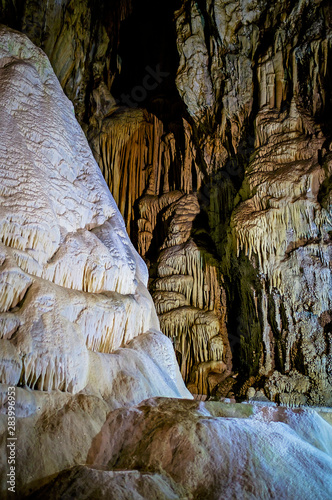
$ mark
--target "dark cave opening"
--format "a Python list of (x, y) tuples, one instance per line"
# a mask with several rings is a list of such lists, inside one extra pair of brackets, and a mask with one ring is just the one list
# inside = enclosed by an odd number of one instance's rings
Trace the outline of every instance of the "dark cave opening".
[(177, 140), (183, 141), (182, 124), (182, 117), (185, 112), (185, 108), (176, 88), (175, 81), (179, 60), (176, 44), (176, 35), (174, 13), (182, 4), (178, 0), (155, 2), (151, 0), (138, 0), (134, 2), (131, 15), (121, 23), (119, 38), (120, 42), (118, 50), (120, 68), (112, 87), (112, 92), (119, 105), (144, 108), (155, 115), (163, 122), (166, 132), (173, 132)]

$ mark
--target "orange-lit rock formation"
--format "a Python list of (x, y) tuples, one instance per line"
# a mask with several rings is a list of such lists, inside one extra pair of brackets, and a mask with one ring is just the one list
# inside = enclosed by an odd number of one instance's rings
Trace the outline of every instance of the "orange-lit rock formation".
[[(330, 188), (331, 96), (330, 71), (330, 9), (327, 1), (270, 2), (206, 1), (161, 2), (159, 10), (150, 2), (114, 2), (113, 11), (101, 2), (100, 13), (87, 1), (75, 7), (73, 2), (62, 0), (41, 7), (39, 14), (28, 0), (18, 7), (11, 1), (4, 2), (3, 20), (24, 31), (47, 52), (62, 86), (74, 104), (77, 117), (85, 130), (96, 159), (125, 220), (126, 227), (136, 247), (148, 264), (151, 274), (150, 287), (162, 322), (175, 345), (187, 384), (192, 370), (197, 374), (199, 364), (219, 361), (227, 365), (226, 373), (239, 372), (236, 394), (244, 396), (251, 383), (271, 398), (286, 402), (292, 402), (292, 372), (311, 379), (300, 396), (294, 388), (294, 400), (311, 403), (328, 402), (331, 398), (331, 367)], [(289, 392), (269, 388), (278, 377), (289, 377)], [(209, 346), (213, 331), (221, 339), (222, 348), (212, 351)], [(205, 374), (204, 391), (212, 391)], [(179, 333), (179, 324), (185, 324), (186, 334)], [(49, 273), (55, 272), (60, 263), (55, 263)]]
[[(70, 101), (66, 99), (45, 55), (22, 34), (0, 27), (0, 413), (0, 497), (7, 496), (9, 420), (15, 399), (15, 485), (17, 496), (35, 498), (196, 498), (332, 498), (331, 408), (332, 397), (331, 338), (331, 157), (330, 8), (326, 0), (288, 2), (160, 0), (99, 2), (2, 0), (0, 20), (27, 33), (37, 46), (44, 48)], [(80, 122), (94, 152), (96, 163), (73, 113)], [(244, 404), (219, 401), (230, 397), (248, 399)], [(276, 405), (313, 405), (317, 408), (283, 408)]]

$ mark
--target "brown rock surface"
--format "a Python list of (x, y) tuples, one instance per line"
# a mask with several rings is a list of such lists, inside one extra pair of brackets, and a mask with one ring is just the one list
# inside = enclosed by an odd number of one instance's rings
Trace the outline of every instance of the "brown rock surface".
[[(287, 405), (332, 405), (331, 297), (331, 15), (329, 1), (241, 1), (98, 2), (3, 0), (0, 7), (0, 20), (27, 33), (36, 44), (45, 50), (85, 132), (100, 168), (120, 208), (128, 231), (150, 268), (150, 287), (163, 331), (172, 339), (182, 375), (197, 401), (161, 398), (191, 397), (182, 382), (170, 341), (160, 334), (155, 310), (147, 290), (147, 269), (131, 245), (120, 216), (77, 125), (69, 102), (65, 100), (44, 55), (16, 33), (13, 44), (1, 28), (1, 120), (0, 369), (1, 489), (6, 495), (7, 384), (16, 384), (17, 418), (17, 493), (31, 493), (33, 498), (110, 498), (279, 498), (331, 498), (332, 452), (329, 409), (311, 410), (288, 410), (266, 402), (266, 398)], [(208, 394), (217, 399), (236, 396), (259, 400), (254, 405), (205, 402)]]
[[(138, 495), (147, 482), (157, 498), (219, 499), (224, 498), (302, 498), (307, 499), (317, 496), (325, 500), (332, 493), (330, 481), (325, 481), (331, 472), (332, 461), (327, 454), (332, 442), (322, 435), (330, 426), (314, 412), (239, 404), (205, 403), (158, 398), (145, 401), (136, 407), (116, 410), (110, 414), (101, 430), (93, 441), (87, 458), (88, 466), (65, 471), (34, 495), (38, 498), (60, 498), (59, 493), (77, 495), (81, 491), (86, 492), (88, 498), (92, 498), (98, 484), (103, 495), (107, 492), (115, 479), (115, 498), (127, 498), (124, 491), (118, 492), (126, 477), (125, 491), (131, 493), (134, 485), (133, 498), (141, 498)], [(144, 498), (151, 498), (151, 493), (146, 492)], [(135, 484), (140, 473), (141, 482)], [(88, 483), (93, 477), (95, 484)]]
[[(269, 378), (283, 377), (295, 370), (311, 381), (300, 398), (310, 404), (325, 404), (331, 401), (331, 293), (330, 255), (331, 214), (330, 175), (331, 110), (330, 57), (331, 43), (329, 2), (309, 0), (305, 2), (207, 1), (161, 2), (158, 10), (151, 1), (114, 2), (111, 9), (102, 1), (98, 8), (86, 1), (79, 4), (66, 0), (55, 2), (21, 2), (19, 6), (7, 0), (2, 2), (1, 19), (24, 31), (46, 51), (65, 91), (74, 104), (77, 117), (83, 125), (98, 163), (125, 220), (127, 229), (140, 253), (149, 265), (151, 276), (150, 285), (160, 317), (170, 337), (175, 340), (184, 378), (189, 381), (192, 366), (218, 359), (240, 374), (237, 392), (250, 376), (256, 376), (263, 388), (266, 376), (266, 394), (278, 400), (278, 390), (270, 389)], [(197, 324), (192, 307), (196, 308), (199, 319), (212, 310), (219, 323), (216, 335), (222, 337), (222, 353), (213, 354), (208, 345), (212, 317), (198, 323), (204, 330), (197, 345)], [(182, 272), (184, 261), (200, 262), (202, 270), (193, 275), (196, 264)], [(186, 322), (188, 332), (185, 336), (177, 331), (180, 322)], [(281, 399), (292, 403), (292, 386)]]

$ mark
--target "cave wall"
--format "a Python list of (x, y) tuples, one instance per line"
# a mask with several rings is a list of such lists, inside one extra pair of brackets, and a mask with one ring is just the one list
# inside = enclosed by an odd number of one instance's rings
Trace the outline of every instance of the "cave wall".
[[(211, 231), (227, 281), (229, 316), (233, 317), (228, 324), (230, 340), (237, 330), (239, 337), (234, 350), (234, 364), (247, 381), (239, 392), (243, 394), (249, 385), (265, 385), (265, 392), (272, 399), (286, 404), (321, 403), (331, 400), (331, 338), (330, 334), (331, 284), (330, 264), (331, 254), (331, 210), (329, 188), (331, 169), (329, 148), (331, 136), (329, 131), (331, 102), (329, 95), (330, 34), (329, 30), (330, 12), (328, 3), (300, 2), (296, 3), (276, 2), (268, 5), (263, 2), (189, 2), (177, 13), (179, 63), (177, 86), (203, 142), (200, 149), (214, 186), (210, 193), (207, 209)], [(226, 149), (228, 155), (216, 165), (207, 145), (217, 137), (221, 140), (221, 150)]]
[(0, 337), (0, 496), (5, 499), (16, 493), (17, 498), (26, 498), (26, 493), (64, 468), (85, 462), (93, 440), (100, 430), (108, 413), (119, 407), (129, 407), (151, 397), (192, 398), (182, 379), (171, 341), (160, 332), (159, 322), (151, 296), (147, 291), (148, 273), (146, 265), (133, 246), (125, 229), (125, 224), (91, 151), (86, 138), (75, 117), (73, 105), (65, 95), (45, 53), (21, 33), (4, 26), (0, 27)]
[(192, 392), (220, 397), (262, 390), (270, 399), (289, 404), (330, 404), (332, 379), (331, 326), (331, 119), (331, 9), (328, 1), (195, 1), (161, 2), (159, 10), (149, 1), (95, 3), (91, 1), (31, 2), (2, 1), (0, 21), (24, 32), (46, 52), (88, 138), (97, 161), (124, 218), (130, 237), (150, 268), (150, 286), (163, 330), (173, 341), (182, 374)]

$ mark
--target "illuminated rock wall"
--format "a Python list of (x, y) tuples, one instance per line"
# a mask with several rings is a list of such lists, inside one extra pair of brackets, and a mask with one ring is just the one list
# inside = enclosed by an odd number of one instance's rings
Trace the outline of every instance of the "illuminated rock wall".
[[(183, 376), (193, 392), (224, 396), (262, 390), (267, 397), (286, 403), (331, 403), (331, 347), (330, 200), (331, 88), (330, 63), (331, 53), (330, 10), (328, 1), (269, 2), (217, 1), (160, 2), (159, 11), (152, 2), (115, 2), (111, 10), (102, 1), (97, 9), (88, 3), (64, 0), (36, 8), (28, 0), (19, 7), (11, 1), (3, 2), (3, 20), (26, 32), (47, 53), (64, 90), (71, 99), (97, 161), (124, 219), (133, 243), (148, 265), (151, 278), (149, 284), (163, 328), (173, 341)], [(57, 275), (62, 264), (59, 260), (43, 271), (45, 276)], [(236, 387), (228, 390), (231, 375), (238, 374)], [(97, 270), (93, 278), (96, 287), (102, 286)], [(300, 390), (295, 380), (304, 380)]]
[[(125, 224), (74, 117), (74, 108), (64, 95), (45, 55), (22, 35), (0, 27), (0, 195), (1, 199), (0, 288), (0, 479), (1, 497), (7, 497), (8, 385), (15, 386), (16, 490), (19, 497), (42, 498), (88, 497), (93, 498), (271, 498), (331, 498), (332, 445), (330, 408), (292, 410), (268, 405), (193, 401), (182, 380), (170, 339), (159, 332), (159, 322), (147, 288), (148, 270), (126, 235)], [(295, 45), (322, 36), (327, 13), (323, 3), (300, 2), (294, 9), (278, 2), (272, 12), (265, 4), (186, 2), (177, 14), (179, 70), (176, 80), (187, 111), (166, 118), (156, 110), (126, 109), (114, 102), (102, 84), (107, 100), (95, 112), (74, 101), (103, 173), (121, 206), (133, 239), (150, 268), (150, 287), (163, 329), (172, 340), (183, 376), (193, 394), (212, 394), (216, 399), (233, 394), (275, 399), (285, 404), (330, 404), (331, 286), (330, 279), (330, 164), (329, 111), (326, 51), (310, 52), (308, 69), (315, 85), (303, 87), (304, 70), (280, 75), (280, 57), (278, 61), (275, 91), (270, 62), (254, 54), (273, 42), (263, 34), (278, 20)], [(244, 63), (244, 71), (226, 61), (239, 61), (252, 22), (252, 64)], [(77, 13), (74, 2), (49, 3), (48, 16), (58, 6), (73, 22)], [(72, 48), (78, 49), (77, 28), (89, 18), (79, 10)], [(40, 11), (29, 27), (53, 25)], [(252, 89), (249, 77), (254, 68), (252, 104), (244, 89)], [(222, 45), (216, 61), (210, 49)], [(198, 95), (202, 76), (204, 95)], [(122, 201), (130, 191), (130, 202)], [(75, 68), (79, 72), (84, 56)], [(86, 96), (94, 94), (88, 85)]]
[[(124, 223), (99, 169), (93, 158), (85, 137), (74, 116), (72, 104), (65, 96), (45, 55), (25, 37), (2, 27), (0, 34), (0, 84), (2, 141), (1, 146), (1, 254), (1, 288), (0, 307), (2, 358), (1, 369), (1, 383), (19, 385), (46, 391), (58, 389), (75, 393), (86, 387), (99, 362), (102, 375), (107, 357), (100, 358), (100, 353), (110, 354), (142, 333), (159, 331), (159, 323), (152, 300), (146, 288), (148, 277), (146, 266), (135, 250), (126, 233)], [(174, 361), (173, 378), (177, 372), (174, 355), (171, 350)], [(168, 348), (162, 338), (162, 349)]]

